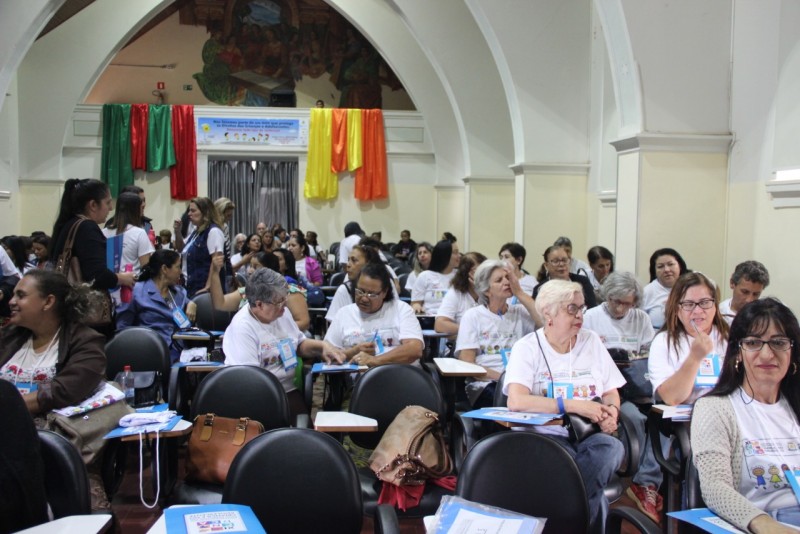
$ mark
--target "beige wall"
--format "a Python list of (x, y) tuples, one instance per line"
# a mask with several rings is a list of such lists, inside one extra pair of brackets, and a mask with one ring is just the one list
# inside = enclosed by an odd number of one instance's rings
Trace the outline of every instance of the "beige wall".
[(459, 241), (462, 251), (468, 250), (481, 252), (488, 258), (493, 258), (497, 256), (500, 246), (505, 242), (513, 240), (514, 232), (514, 200), (515, 186), (512, 180), (490, 182), (488, 181), (470, 182), (464, 194), (470, 195), (465, 201), (469, 203), (466, 219), (468, 238), (465, 245)]
[[(426, 231), (422, 240), (427, 240), (434, 244), (437, 242), (444, 232), (450, 232), (463, 241), (466, 229), (465, 222), (465, 188), (461, 187), (445, 187), (441, 188), (437, 187), (435, 192), (436, 198), (435, 221), (435, 231), (432, 236), (430, 231)], [(424, 195), (430, 195), (431, 191), (426, 191)], [(420, 242), (420, 238), (415, 238), (415, 241)], [(466, 248), (462, 242), (462, 248)], [(463, 253), (468, 250), (462, 250)]]

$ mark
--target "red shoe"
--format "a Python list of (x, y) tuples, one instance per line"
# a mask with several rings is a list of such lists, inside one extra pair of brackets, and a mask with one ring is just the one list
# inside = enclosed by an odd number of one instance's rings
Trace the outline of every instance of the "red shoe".
[(633, 501), (640, 510), (657, 524), (661, 522), (661, 515), (658, 510), (657, 504), (659, 495), (654, 486), (642, 486), (632, 483), (626, 491), (627, 496)]

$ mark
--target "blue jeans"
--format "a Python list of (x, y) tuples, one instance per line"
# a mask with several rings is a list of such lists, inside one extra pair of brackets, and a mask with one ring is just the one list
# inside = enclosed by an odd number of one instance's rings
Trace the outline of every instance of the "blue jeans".
[(769, 514), (777, 521), (795, 526), (800, 526), (800, 506), (794, 506), (778, 509), (773, 511)]
[(636, 436), (641, 447), (638, 470), (634, 475), (632, 481), (636, 484), (642, 486), (654, 485), (657, 490), (659, 489), (663, 479), (661, 468), (655, 458), (653, 450), (648, 438), (646, 428), (647, 416), (641, 412), (635, 404), (626, 401), (621, 404), (621, 411), (635, 423), (636, 431)]
[(604, 494), (604, 490), (613, 475), (621, 464), (624, 456), (624, 447), (618, 439), (605, 433), (597, 433), (574, 445), (566, 437), (546, 435), (565, 449), (575, 461), (583, 480), (588, 500), (590, 523), (590, 532), (601, 534), (605, 531), (605, 523), (608, 512), (609, 504)]

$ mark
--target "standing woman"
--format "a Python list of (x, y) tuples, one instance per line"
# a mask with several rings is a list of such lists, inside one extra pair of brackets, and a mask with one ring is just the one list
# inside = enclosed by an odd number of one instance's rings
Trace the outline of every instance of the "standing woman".
[(544, 261), (537, 274), (537, 279), (539, 283), (533, 290), (533, 299), (537, 298), (539, 292), (545, 283), (551, 280), (559, 280), (576, 282), (581, 285), (583, 292), (585, 305), (590, 309), (597, 305), (594, 291), (589, 280), (585, 276), (576, 274), (570, 272), (570, 256), (564, 248), (558, 245), (554, 245), (547, 248), (543, 255)]
[(655, 251), (651, 256), (649, 261), (650, 283), (645, 287), (642, 307), (648, 314), (655, 329), (661, 328), (665, 323), (665, 304), (672, 288), (680, 276), (687, 272), (687, 267), (685, 261), (678, 252), (670, 248), (663, 248)]
[[(99, 226), (105, 223), (111, 210), (112, 201), (109, 188), (105, 183), (95, 179), (70, 179), (66, 181), (58, 215), (52, 231), (51, 249), (48, 254), (54, 264), (64, 250), (71, 229), (77, 224), (72, 253), (73, 257), (78, 258), (83, 280), (91, 282), (94, 289), (107, 291), (120, 285), (130, 287), (134, 285), (134, 272), (115, 273), (106, 267), (106, 239)], [(114, 324), (101, 328), (103, 332), (109, 339), (114, 333)]]
[(142, 227), (142, 216), (143, 205), (139, 195), (132, 193), (122, 193), (117, 200), (115, 215), (103, 230), (105, 238), (122, 235), (122, 254), (120, 264), (121, 270), (125, 270), (126, 265), (131, 265), (134, 273), (138, 275), (142, 267), (146, 266), (154, 249), (146, 232)]
[(681, 276), (674, 285), (666, 304), (666, 320), (663, 328), (655, 337), (651, 345), (648, 363), (648, 370), (655, 395), (669, 405), (690, 404), (706, 393), (716, 384), (726, 351), (729, 326), (719, 311), (719, 293), (715, 283), (701, 273), (691, 272)]
[(229, 224), (232, 219), (235, 209), (235, 205), (228, 197), (221, 197), (214, 201), (214, 206), (220, 216), (222, 222), (221, 226), (225, 240), (225, 251), (226, 257), (230, 257), (232, 253), (230, 234), (230, 228)]
[(458, 332), (460, 322), (466, 311), (478, 305), (478, 295), (475, 289), (474, 278), (478, 266), (486, 260), (485, 256), (478, 252), (468, 252), (462, 256), (451, 283), (451, 288), (445, 296), (437, 312), (434, 328), (437, 332), (456, 335)]
[(417, 314), (423, 314), (435, 315), (449, 287), (460, 258), (457, 243), (446, 240), (442, 240), (437, 243), (433, 250), (428, 270), (421, 272), (415, 281), (411, 295), (411, 304)]
[(309, 284), (317, 286), (321, 285), (323, 281), (322, 272), (319, 263), (313, 258), (308, 255), (309, 247), (302, 233), (298, 232), (295, 236), (291, 237), (287, 243), (286, 247), (293, 256), (298, 276)]
[[(224, 236), (221, 226), (222, 222), (218, 213), (210, 199), (206, 197), (196, 197), (189, 203), (188, 216), (195, 229), (180, 250), (183, 257), (183, 272), (186, 279), (186, 287), (189, 298), (193, 298), (197, 293), (207, 291), (210, 285), (210, 269), (212, 258), (217, 255), (224, 255)], [(224, 288), (224, 270), (220, 274), (221, 282)], [(176, 243), (181, 240), (177, 238)]]

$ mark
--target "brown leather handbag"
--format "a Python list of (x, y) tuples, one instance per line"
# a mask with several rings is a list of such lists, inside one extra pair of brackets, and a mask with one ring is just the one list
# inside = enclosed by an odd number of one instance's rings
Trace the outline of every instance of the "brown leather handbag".
[(224, 484), (231, 464), (242, 447), (258, 435), (264, 432), (264, 427), (260, 422), (247, 418), (241, 418), (237, 419), (218, 416), (212, 413), (197, 415), (194, 420), (192, 433), (188, 443), (188, 452), (186, 464), (187, 473), (185, 478), (189, 481)]
[(449, 474), (452, 469), (451, 460), (446, 447), (438, 418), (438, 414), (421, 406), (408, 406), (400, 412), (386, 430), (378, 445), (370, 457), (370, 468), (380, 480), (396, 485), (423, 485), (428, 478), (440, 478)]

